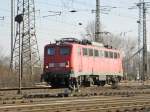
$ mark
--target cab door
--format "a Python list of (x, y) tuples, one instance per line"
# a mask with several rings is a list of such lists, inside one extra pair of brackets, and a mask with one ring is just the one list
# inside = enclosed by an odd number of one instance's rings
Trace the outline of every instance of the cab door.
[(79, 73), (82, 72), (82, 56), (81, 47), (78, 47), (78, 51), (77, 49), (78, 53), (77, 51), (78, 59), (78, 68), (79, 66), (78, 71)]

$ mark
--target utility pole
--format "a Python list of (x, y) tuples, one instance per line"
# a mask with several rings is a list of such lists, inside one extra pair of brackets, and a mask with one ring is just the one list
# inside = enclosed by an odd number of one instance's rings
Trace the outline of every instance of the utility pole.
[(147, 69), (148, 68), (147, 63), (148, 59), (147, 61), (147, 36), (146, 23), (146, 5), (145, 4), (147, 3), (143, 2), (142, 4), (143, 16), (143, 76), (144, 74), (143, 80), (147, 80), (148, 76)]
[[(16, 6), (13, 8), (12, 6), (12, 10), (15, 9), (17, 10), (15, 16), (15, 21), (17, 22), (15, 25), (16, 32), (13, 31), (15, 35), (15, 37), (13, 41), (14, 45), (13, 47), (12, 58), (11, 62), (13, 66), (10, 67), (14, 67), (10, 69), (15, 69), (16, 75), (18, 75), (19, 81), (19, 89), (18, 93), (21, 93), (21, 86), (22, 80), (23, 78), (26, 82), (28, 81), (32, 82), (32, 79), (34, 74), (35, 68), (39, 68), (35, 70), (41, 70), (41, 68), (40, 57), (39, 52), (36, 35), (35, 22), (35, 5), (34, 0), (16, 0)], [(13, 18), (12, 21), (14, 20), (14, 16)], [(28, 78), (30, 79), (25, 79)], [(11, 15), (13, 16), (15, 15)], [(11, 23), (13, 24), (13, 22)], [(13, 36), (13, 33), (12, 34)]]
[(13, 64), (13, 62), (12, 64), (13, 60), (13, 45), (14, 31), (14, 0), (11, 0), (11, 59), (10, 68), (12, 72)]
[(103, 41), (100, 34), (101, 34), (100, 29), (100, 0), (96, 0), (96, 14), (95, 27), (95, 37), (94, 41), (97, 41), (102, 42)]

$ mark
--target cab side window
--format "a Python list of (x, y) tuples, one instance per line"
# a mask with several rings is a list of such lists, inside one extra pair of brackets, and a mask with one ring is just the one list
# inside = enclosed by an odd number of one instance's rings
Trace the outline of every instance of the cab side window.
[(88, 51), (87, 48), (83, 48), (82, 51), (83, 49), (83, 56), (87, 56), (88, 55)]
[(99, 53), (99, 55), (101, 58), (104, 57), (104, 51), (100, 50)]
[(89, 56), (93, 56), (93, 49), (89, 49)]
[(117, 59), (118, 57), (118, 53), (114, 52), (114, 59)]
[(98, 50), (94, 50), (94, 55), (95, 57), (99, 57), (99, 53)]
[(110, 51), (109, 53), (109, 57), (112, 58), (113, 58), (113, 52)]
[(105, 53), (105, 57), (108, 58), (109, 56), (109, 55), (108, 51), (103, 52)]

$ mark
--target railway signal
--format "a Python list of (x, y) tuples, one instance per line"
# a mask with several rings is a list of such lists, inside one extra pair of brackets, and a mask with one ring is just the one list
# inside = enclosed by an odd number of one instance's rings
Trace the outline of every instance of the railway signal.
[(23, 16), (24, 15), (20, 14), (15, 17), (15, 21), (19, 24), (19, 33), (18, 31), (19, 35), (19, 69), (18, 67), (19, 71), (18, 70), (19, 74), (19, 87), (18, 94), (22, 93), (21, 92), (22, 81), (23, 69), (23, 57), (22, 59), (23, 53), (22, 55), (23, 51), (21, 50), (23, 50), (21, 46), (21, 24), (23, 21)]

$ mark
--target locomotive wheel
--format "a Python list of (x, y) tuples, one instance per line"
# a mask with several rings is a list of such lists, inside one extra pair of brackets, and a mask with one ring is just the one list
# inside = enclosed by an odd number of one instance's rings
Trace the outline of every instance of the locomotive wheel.
[(91, 87), (93, 84), (93, 82), (91, 81), (85, 81), (83, 85), (86, 87)]
[(75, 85), (71, 84), (70, 83), (68, 87), (70, 89), (68, 90), (74, 91), (75, 89)]
[(45, 80), (44, 79), (44, 75), (42, 74), (40, 78), (40, 82), (44, 82)]
[(105, 86), (106, 82), (104, 81), (100, 81), (100, 86)]
[(116, 89), (118, 87), (118, 83), (116, 81), (115, 83), (112, 83), (111, 87), (113, 88), (111, 89)]
[(79, 85), (78, 84), (76, 85), (69, 85), (68, 89), (69, 87), (69, 91), (70, 89), (73, 93), (73, 91), (79, 92)]
[(112, 80), (112, 84), (111, 85), (112, 89), (116, 89), (118, 86), (118, 80)]
[(69, 90), (74, 91), (79, 91), (79, 82), (76, 80), (72, 80), (70, 81), (69, 82), (69, 87), (68, 85)]
[(87, 81), (86, 79), (84, 82), (84, 86), (88, 87), (92, 87), (90, 86), (94, 85), (94, 83), (93, 79), (89, 77)]
[(103, 86), (101, 87), (105, 86), (106, 82), (107, 81), (99, 81), (97, 85), (99, 86)]
[(46, 74), (42, 74), (40, 80), (42, 82), (49, 82), (48, 77), (48, 75)]

